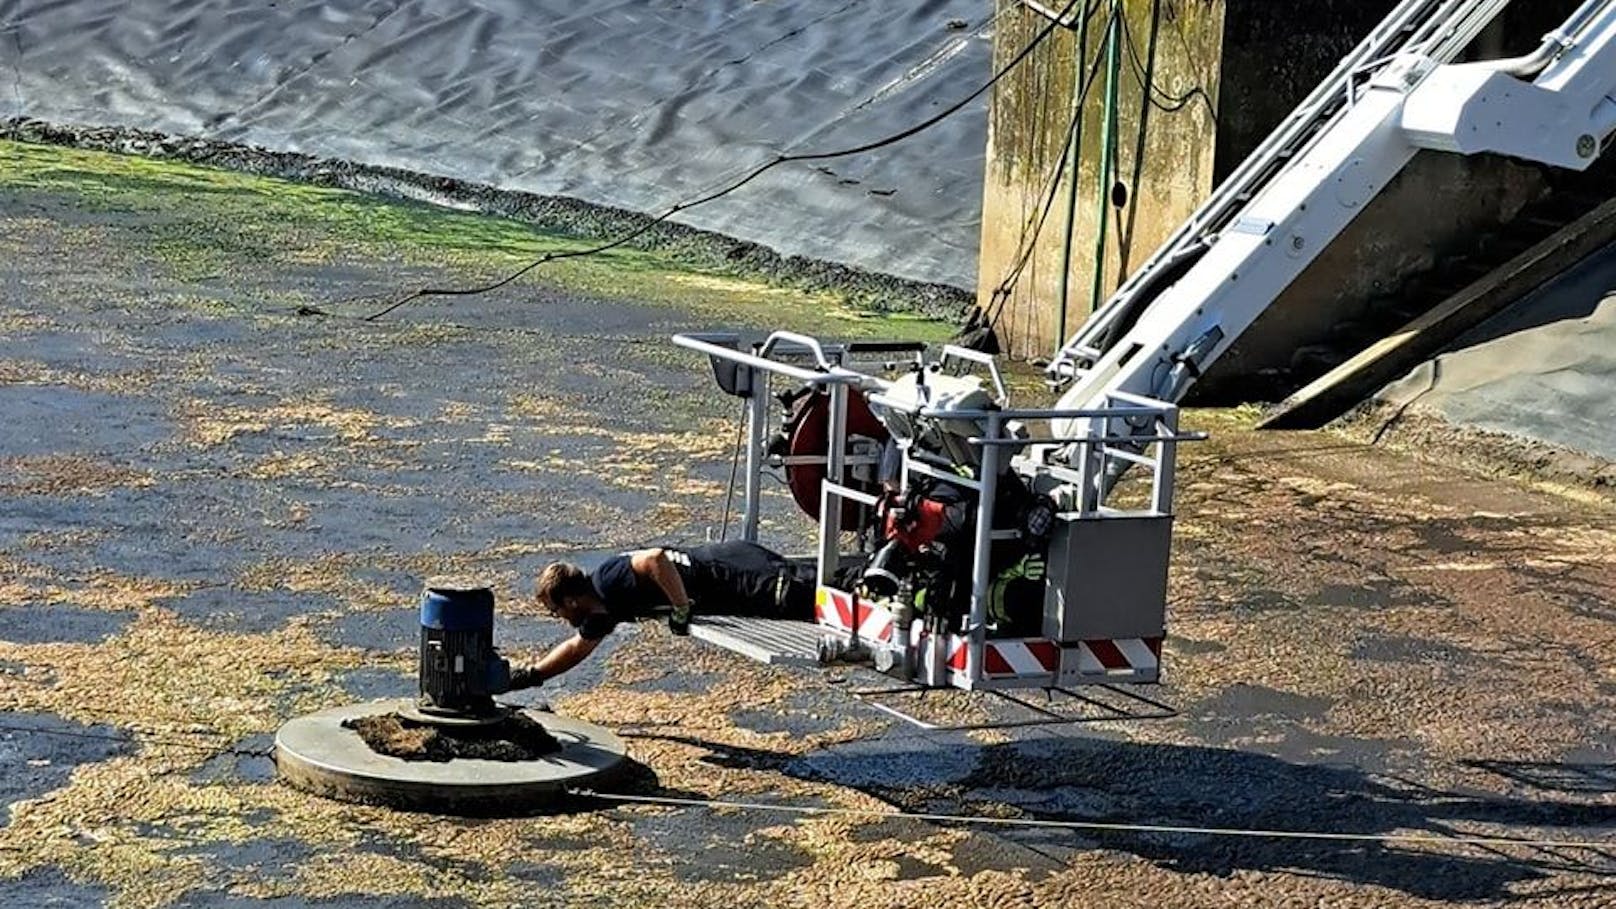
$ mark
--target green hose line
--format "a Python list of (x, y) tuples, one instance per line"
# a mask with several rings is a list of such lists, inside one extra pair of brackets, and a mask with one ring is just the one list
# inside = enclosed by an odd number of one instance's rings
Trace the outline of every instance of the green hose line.
[(1055, 336), (1055, 354), (1057, 357), (1064, 344), (1067, 333), (1067, 318), (1070, 289), (1072, 254), (1081, 165), (1083, 122), (1080, 109), (1086, 95), (1084, 88), (1089, 41), (1089, 18), (1085, 14), (1081, 25), (1073, 61), (1072, 114), (1076, 127), (1069, 146), (1070, 169), (1066, 218), (1064, 228), (1063, 255), (1059, 278), (1057, 330)]
[(1116, 139), (1120, 66), (1121, 14), (1121, 0), (1112, 0), (1106, 39), (1107, 88), (1102, 119), (1102, 133), (1100, 147), (1101, 166), (1098, 184), (1098, 229), (1090, 310), (1091, 314), (1097, 310), (1104, 298), (1106, 254), (1107, 255), (1109, 210), (1111, 203), (1111, 189), (1114, 182), (1114, 147)]

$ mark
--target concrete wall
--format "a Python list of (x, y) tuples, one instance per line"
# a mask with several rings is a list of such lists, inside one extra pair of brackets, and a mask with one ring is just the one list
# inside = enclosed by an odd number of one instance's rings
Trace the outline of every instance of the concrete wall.
[[(1004, 305), (1000, 336), (1016, 356), (1050, 356), (1061, 328), (1059, 301), (1066, 221), (1073, 197), (1069, 167), (1062, 169), (1079, 58), (1085, 78), (1104, 57), (1104, 13), (1093, 19), (1086, 51), (1079, 49), (1079, 33), (1061, 29), (995, 89), (990, 114), (978, 301), (987, 307), (1030, 248), (1031, 252)], [(1104, 206), (1108, 220), (1102, 298), (1114, 290), (1120, 276), (1144, 261), (1196, 207), (1213, 185), (1216, 129), (1208, 105), (1195, 97), (1174, 113), (1147, 107), (1138, 70), (1154, 65), (1154, 83), (1174, 97), (1199, 86), (1215, 101), (1224, 9), (1223, 0), (1123, 0), (1138, 67), (1124, 43), (1117, 91), (1116, 178), (1124, 193)], [(1100, 220), (1101, 141), (1105, 111), (1106, 73), (1102, 62), (1082, 110), (1080, 171), (1077, 178), (1066, 331), (1074, 330), (1090, 312)], [(1024, 8), (1019, 0), (999, 0), (996, 69), (1025, 47), (1048, 20)]]
[(1303, 2), (1276, 2), (1272, 0), (1227, 0), (1219, 75), (1221, 100), (1215, 168), (1216, 179), (1221, 182), (1335, 67), (1397, 4), (1398, 0), (1307, 0)]

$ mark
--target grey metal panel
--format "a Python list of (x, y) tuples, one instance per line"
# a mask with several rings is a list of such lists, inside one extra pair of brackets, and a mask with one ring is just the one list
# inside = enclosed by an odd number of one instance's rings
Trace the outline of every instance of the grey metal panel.
[(692, 637), (724, 648), (767, 664), (807, 666), (819, 665), (818, 644), (827, 631), (817, 625), (799, 621), (719, 616), (693, 618), (690, 631)]
[(1170, 516), (1132, 518), (1066, 519), (1058, 525), (1050, 543), (1044, 619), (1044, 636), (1063, 642), (1098, 639), (1159, 637), (1164, 631), (1168, 559), (1170, 554), (1172, 521)]

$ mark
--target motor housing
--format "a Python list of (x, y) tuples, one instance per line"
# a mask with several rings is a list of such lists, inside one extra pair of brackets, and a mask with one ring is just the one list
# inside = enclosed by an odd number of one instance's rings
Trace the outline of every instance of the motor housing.
[(484, 717), (498, 713), (492, 695), (509, 689), (510, 663), (499, 655), (493, 644), (495, 602), (492, 590), (480, 584), (456, 579), (433, 579), (425, 588), (420, 609), (421, 630), (418, 709), (423, 713), (449, 717)]

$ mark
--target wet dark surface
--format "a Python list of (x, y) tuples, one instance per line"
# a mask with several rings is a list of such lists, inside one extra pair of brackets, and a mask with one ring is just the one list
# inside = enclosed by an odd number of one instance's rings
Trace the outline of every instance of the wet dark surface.
[(830, 781), (864, 790), (885, 794), (904, 790), (918, 781), (924, 781), (923, 787), (959, 784), (975, 773), (981, 759), (981, 750), (961, 733), (926, 738), (898, 737), (857, 741), (819, 751), (794, 760), (787, 765), (787, 772), (807, 778)]
[(1439, 642), (1399, 636), (1375, 636), (1362, 639), (1355, 645), (1353, 653), (1355, 658), (1378, 661), (1456, 666), (1476, 662), (1480, 657), (1475, 654), (1454, 646)]
[(54, 716), (0, 712), (0, 820), (9, 820), (11, 805), (18, 800), (38, 797), (64, 786), (77, 766), (103, 760), (132, 750), (132, 744), (125, 734), (110, 726), (77, 724)]
[(412, 610), (396, 610), (391, 612), (342, 614), (328, 624), (323, 624), (321, 633), (324, 640), (332, 646), (355, 647), (376, 651), (417, 650), (420, 642), (419, 614)]
[(565, 874), (561, 870), (537, 861), (521, 861), (506, 867), (505, 873), (524, 886), (533, 888), (534, 896), (559, 886), (564, 882)]
[(1187, 713), (1208, 720), (1248, 719), (1268, 717), (1294, 720), (1321, 717), (1331, 705), (1327, 699), (1305, 697), (1283, 691), (1246, 684), (1235, 684), (1210, 700), (1186, 708)]
[(1227, 649), (1225, 645), (1210, 641), (1201, 641), (1169, 636), (1164, 645), (1174, 652), (1190, 656), (1223, 652)]
[(272, 734), (264, 733), (249, 736), (234, 743), (227, 752), (212, 756), (191, 772), (190, 779), (198, 783), (266, 783), (275, 779), (275, 770), (272, 752), (274, 743)]
[(162, 417), (159, 405), (149, 399), (38, 387), (0, 387), (0, 411), (7, 415), (8, 431), (0, 436), (0, 457), (19, 457), (49, 454), (82, 454), (112, 451), (128, 452), (141, 450), (167, 437), (173, 429)]
[[(316, 853), (309, 844), (290, 839), (263, 839), (227, 844), (214, 841), (179, 847), (174, 854), (202, 858), (209, 867), (222, 874), (233, 875), (240, 872), (247, 872), (260, 880), (273, 881), (286, 879), (295, 874), (299, 866), (309, 860)], [(160, 838), (166, 831), (151, 831)]]
[(634, 835), (664, 853), (673, 873), (681, 880), (692, 882), (765, 880), (812, 865), (814, 859), (803, 850), (761, 833), (788, 821), (776, 816), (736, 813), (716, 816), (700, 809), (670, 810), (651, 816), (637, 815), (625, 817)]
[(357, 700), (368, 701), (413, 696), (418, 692), (418, 678), (417, 673), (377, 668), (362, 668), (343, 673), (337, 680), (337, 686)]
[(22, 606), (0, 609), (0, 640), (26, 644), (35, 644), (55, 642), (98, 643), (123, 631), (135, 617), (131, 612), (110, 612), (64, 606)]
[[(1103, 820), (1148, 817), (1154, 825), (1282, 830), (1329, 830), (1340, 833), (1391, 833), (1402, 830), (1455, 831), (1472, 819), (1505, 818), (1546, 830), (1616, 823), (1616, 806), (1439, 792), (1346, 766), (1305, 764), (1238, 751), (1157, 745), (1145, 746), (1059, 736), (978, 750), (979, 767), (961, 782), (966, 803), (1014, 804), (1032, 816), (1053, 820)], [(1034, 830), (1005, 831), (1006, 838), (1046, 855), (1071, 858), (1089, 848), (1085, 841), (1138, 855), (1185, 872), (1225, 868), (1304, 868), (1320, 875), (1393, 885), (1412, 896), (1436, 899), (1482, 899), (1516, 881), (1541, 877), (1562, 864), (1554, 861), (1512, 866), (1462, 856), (1420, 855), (1375, 849), (1370, 859), (1356, 849), (1259, 839), (1235, 842), (1212, 836), (1095, 831), (1091, 834)], [(892, 799), (917, 811), (929, 808), (893, 792)], [(918, 749), (908, 756), (923, 768), (929, 755)], [(903, 764), (905, 753), (888, 754), (887, 760)], [(835, 767), (820, 763), (819, 769), (834, 773)]]
[(273, 590), (243, 590), (226, 587), (213, 587), (192, 592), (180, 597), (159, 601), (163, 607), (200, 626), (231, 633), (258, 634), (272, 632), (285, 626), (292, 619), (341, 611), (341, 602), (331, 596), (317, 593)]
[(795, 693), (778, 702), (761, 707), (748, 707), (740, 704), (730, 714), (731, 721), (740, 728), (763, 734), (785, 734), (791, 736), (806, 736), (828, 732), (841, 726), (846, 722), (845, 703), (839, 695), (816, 689), (811, 689)]
[(63, 871), (53, 868), (44, 868), (28, 872), (19, 878), (4, 882), (4, 895), (7, 901), (16, 906), (41, 907), (45, 909), (81, 909), (85, 907), (104, 906), (109, 902), (110, 893), (106, 888), (76, 882), (68, 878)]

